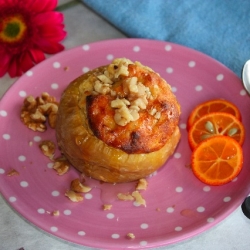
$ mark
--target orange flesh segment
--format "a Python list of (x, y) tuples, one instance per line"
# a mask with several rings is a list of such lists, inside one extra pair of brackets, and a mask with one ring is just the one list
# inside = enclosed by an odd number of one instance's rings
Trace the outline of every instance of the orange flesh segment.
[[(199, 143), (205, 139), (213, 136), (222, 135), (227, 135), (239, 142), (240, 145), (242, 145), (244, 141), (245, 136), (245, 132), (243, 124), (236, 118), (232, 115), (226, 113), (218, 112), (214, 112), (216, 113), (211, 113), (203, 116), (196, 121), (190, 129), (188, 135), (188, 140), (191, 148), (194, 149)], [(213, 124), (214, 132), (209, 131), (207, 127), (207, 122), (211, 122)], [(237, 131), (234, 133), (230, 133), (234, 130)]]
[(196, 177), (205, 183), (212, 185), (221, 185), (229, 182), (235, 178), (238, 175), (242, 168), (243, 162), (243, 154), (241, 146), (233, 139), (229, 137), (223, 136), (219, 136), (215, 137), (212, 137), (202, 142), (194, 151), (192, 155), (192, 169)]

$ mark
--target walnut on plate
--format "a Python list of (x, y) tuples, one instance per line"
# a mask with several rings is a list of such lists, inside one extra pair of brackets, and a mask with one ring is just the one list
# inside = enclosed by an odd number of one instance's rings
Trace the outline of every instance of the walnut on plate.
[(79, 193), (86, 193), (90, 191), (91, 191), (92, 188), (81, 183), (79, 179), (75, 179), (71, 181), (71, 185), (70, 186), (71, 190), (72, 190)]
[(39, 145), (39, 147), (43, 154), (51, 159), (53, 159), (53, 158), (56, 148), (55, 144), (51, 141), (49, 140), (46, 140), (42, 141)]
[(46, 92), (43, 92), (40, 97), (37, 97), (29, 96), (24, 99), (23, 106), (21, 110), (21, 120), (26, 126), (34, 131), (44, 132), (47, 128), (46, 123), (47, 119), (51, 128), (55, 128), (57, 111), (58, 111), (58, 102), (57, 102), (55, 97), (51, 96)]
[(70, 168), (70, 164), (66, 158), (64, 157), (59, 157), (54, 160), (53, 168), (57, 173), (59, 175), (63, 175), (68, 172)]
[(77, 193), (72, 190), (68, 190), (65, 192), (65, 196), (69, 198), (72, 202), (79, 202), (84, 200), (84, 197), (79, 193)]

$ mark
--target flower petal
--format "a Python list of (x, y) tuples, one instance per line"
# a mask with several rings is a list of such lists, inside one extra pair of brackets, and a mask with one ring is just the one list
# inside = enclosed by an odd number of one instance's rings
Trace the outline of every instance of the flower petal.
[(45, 39), (41, 39), (36, 43), (39, 48), (40, 49), (45, 53), (49, 54), (53, 54), (61, 51), (64, 49), (64, 46), (58, 43), (51, 42)]
[(29, 5), (29, 9), (35, 12), (43, 12), (53, 10), (56, 8), (57, 4), (58, 1), (56, 0), (28, 0), (30, 1), (25, 0), (27, 1)]
[(0, 77), (2, 77), (7, 72), (9, 67), (10, 57), (8, 54), (4, 53), (2, 53), (0, 59), (0, 66), (1, 64), (0, 71)]
[[(64, 17), (62, 13), (54, 11), (58, 2), (57, 0), (27, 0), (23, 1), (17, 0), (0, 0), (0, 14), (1, 10), (5, 10), (10, 8), (21, 11), (24, 15), (28, 14), (27, 20), (28, 30), (30, 31), (29, 36), (22, 40), (26, 42), (17, 43), (10, 45), (6, 45), (4, 51), (0, 45), (0, 68), (0, 76), (1, 76), (8, 72), (11, 77), (20, 76), (24, 72), (45, 59), (44, 53), (53, 54), (62, 51), (65, 47), (58, 43), (64, 39), (67, 33), (64, 29), (64, 25), (63, 23)], [(10, 53), (5, 52), (7, 47), (7, 49)]]
[(64, 17), (62, 13), (53, 11), (51, 11), (44, 13), (40, 13), (35, 16), (34, 15), (33, 22), (37, 25), (53, 25), (62, 23), (64, 19)]
[(23, 53), (22, 53), (20, 57), (19, 64), (18, 66), (21, 68), (22, 72), (25, 72), (34, 66), (34, 64), (32, 60), (32, 58), (29, 52), (27, 51)]
[(45, 55), (44, 54), (41, 50), (33, 48), (34, 49), (29, 50), (30, 56), (31, 56), (33, 60), (36, 64), (44, 60), (45, 59)]
[(0, 4), (1, 8), (3, 6), (14, 6), (18, 5), (18, 0), (0, 0)]
[(13, 57), (10, 62), (8, 72), (11, 78), (12, 77), (20, 76), (22, 75), (22, 71), (20, 67), (18, 67), (18, 57)]
[(47, 39), (53, 42), (58, 42), (62, 40), (66, 37), (67, 33), (67, 32), (63, 30), (63, 25), (57, 26), (49, 26), (51, 27), (46, 26), (38, 27), (39, 33), (40, 38), (39, 39), (35, 39), (36, 41), (42, 38), (45, 39)]

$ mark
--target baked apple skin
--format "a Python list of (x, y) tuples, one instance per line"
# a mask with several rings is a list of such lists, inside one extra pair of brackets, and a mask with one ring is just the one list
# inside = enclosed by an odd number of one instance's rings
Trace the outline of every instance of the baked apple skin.
[[(159, 75), (148, 68), (140, 65), (128, 64), (127, 75), (120, 75), (116, 83), (112, 85), (116, 92), (120, 94), (119, 98), (127, 98), (126, 93), (119, 88), (128, 78), (137, 77), (140, 72), (140, 82), (143, 82), (143, 73), (146, 77), (147, 81), (146, 85), (148, 89), (152, 89), (156, 83), (160, 88), (158, 94), (151, 91), (155, 96), (148, 101), (148, 107), (140, 111), (142, 115), (136, 120), (128, 123), (122, 126), (115, 123), (114, 118), (114, 111), (109, 104), (118, 97), (104, 93), (96, 94), (93, 88), (93, 82), (98, 74), (105, 72), (110, 65), (100, 67), (89, 72), (79, 77), (70, 83), (63, 93), (60, 101), (56, 125), (56, 135), (59, 148), (74, 167), (85, 175), (98, 180), (111, 183), (128, 182), (140, 179), (149, 175), (161, 167), (173, 153), (180, 139), (180, 131), (178, 126), (180, 111), (180, 106), (172, 92), (170, 87)], [(147, 110), (153, 107), (162, 107), (160, 117), (152, 124), (152, 117), (148, 114)], [(143, 130), (141, 124), (149, 130)], [(139, 133), (141, 136), (134, 136)], [(166, 108), (171, 106), (171, 110)]]

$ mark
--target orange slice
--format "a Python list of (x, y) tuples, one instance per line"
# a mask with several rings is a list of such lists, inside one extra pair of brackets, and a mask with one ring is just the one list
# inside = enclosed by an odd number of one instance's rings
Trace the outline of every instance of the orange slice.
[(196, 120), (205, 115), (210, 113), (217, 112), (223, 112), (231, 114), (241, 121), (241, 114), (238, 108), (232, 103), (228, 101), (220, 99), (216, 99), (208, 101), (202, 103), (195, 107), (193, 111), (190, 114), (188, 118), (187, 125), (188, 130), (189, 130)]
[(221, 112), (216, 112), (205, 115), (200, 118), (193, 124), (188, 133), (188, 141), (190, 146), (192, 150), (202, 141), (210, 137), (220, 135), (224, 135), (230, 137), (234, 139), (241, 145), (243, 144), (245, 136), (245, 132), (243, 124), (234, 116), (230, 114)]
[(192, 156), (192, 170), (195, 176), (201, 181), (207, 184), (212, 185), (220, 185), (225, 184), (231, 181), (238, 175), (242, 168), (243, 164), (243, 155), (242, 148), (239, 143), (230, 137), (226, 136), (214, 136), (200, 143), (198, 147), (193, 151)]

